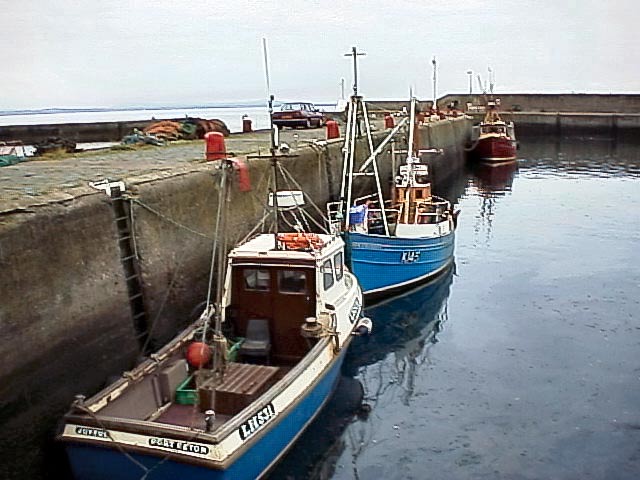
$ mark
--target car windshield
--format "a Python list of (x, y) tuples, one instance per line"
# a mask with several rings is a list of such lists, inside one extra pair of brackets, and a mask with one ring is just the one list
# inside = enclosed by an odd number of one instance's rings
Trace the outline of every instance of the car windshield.
[(305, 109), (303, 104), (297, 103), (288, 103), (290, 104), (286, 104), (282, 105), (281, 110), (284, 111), (301, 110)]

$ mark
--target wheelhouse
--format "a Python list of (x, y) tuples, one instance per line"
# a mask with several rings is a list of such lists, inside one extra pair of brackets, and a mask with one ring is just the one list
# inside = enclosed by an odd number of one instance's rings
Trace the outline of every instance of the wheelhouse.
[(321, 236), (327, 243), (321, 251), (310, 249), (297, 251), (288, 249), (275, 249), (275, 235), (264, 235), (234, 250), (230, 255), (230, 273), (227, 277), (231, 282), (227, 287), (225, 303), (225, 319), (237, 337), (246, 337), (250, 323), (258, 319), (264, 322), (272, 340), (270, 360), (273, 364), (295, 365), (312, 347), (307, 338), (300, 335), (301, 327), (307, 318), (317, 316), (337, 301), (350, 288), (345, 282), (344, 254), (341, 247), (342, 241), (326, 236)]
[(480, 134), (488, 134), (507, 135), (507, 126), (505, 122), (495, 122), (493, 123), (484, 123), (480, 125)]

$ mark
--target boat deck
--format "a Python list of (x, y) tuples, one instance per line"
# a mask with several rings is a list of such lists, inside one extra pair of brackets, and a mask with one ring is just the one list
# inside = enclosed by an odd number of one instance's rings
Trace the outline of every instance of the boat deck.
[[(166, 411), (161, 414), (154, 422), (159, 423), (186, 427), (192, 429), (205, 430), (206, 426), (205, 418), (197, 405), (185, 405), (172, 403)], [(213, 427), (215, 430), (225, 424), (233, 416), (225, 415), (216, 415)]]
[[(251, 404), (287, 373), (293, 366), (278, 366), (233, 362), (228, 363), (222, 382), (214, 376), (195, 378), (199, 372), (194, 372), (189, 376), (183, 361), (174, 364), (179, 368), (168, 366), (167, 370), (184, 372), (173, 380), (173, 385), (178, 385), (189, 379), (189, 383), (178, 392), (159, 391), (154, 376), (149, 376), (109, 402), (98, 413), (106, 416), (148, 421), (154, 423), (179, 426), (191, 429), (206, 430), (206, 411), (212, 409), (215, 413), (214, 430), (220, 427)], [(163, 397), (171, 396), (164, 401), (158, 401)]]

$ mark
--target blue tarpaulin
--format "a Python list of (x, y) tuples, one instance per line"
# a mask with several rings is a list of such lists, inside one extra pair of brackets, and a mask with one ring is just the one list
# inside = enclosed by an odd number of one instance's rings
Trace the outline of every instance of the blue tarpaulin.
[(357, 224), (361, 224), (365, 222), (367, 211), (368, 210), (366, 205), (357, 205), (350, 208), (349, 213), (349, 223), (354, 225)]

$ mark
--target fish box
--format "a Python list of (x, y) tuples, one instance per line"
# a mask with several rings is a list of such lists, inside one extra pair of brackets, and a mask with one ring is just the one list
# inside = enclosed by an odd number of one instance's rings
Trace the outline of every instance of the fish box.
[(277, 367), (249, 364), (231, 363), (227, 367), (222, 382), (214, 385), (214, 379), (204, 383), (199, 389), (201, 405), (201, 410), (213, 407), (216, 413), (227, 415), (235, 415), (255, 401), (261, 395), (265, 392), (277, 381), (279, 368)]

